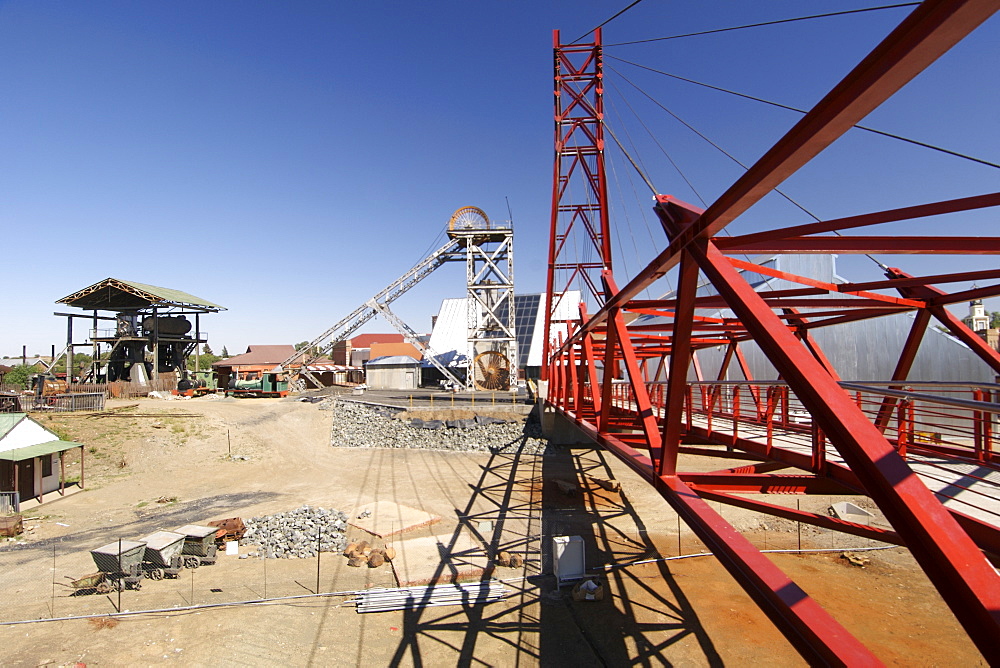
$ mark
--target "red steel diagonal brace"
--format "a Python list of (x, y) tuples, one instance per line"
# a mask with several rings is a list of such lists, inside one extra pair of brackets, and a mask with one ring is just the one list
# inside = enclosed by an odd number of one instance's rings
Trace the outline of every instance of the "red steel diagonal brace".
[[(610, 329), (614, 329), (622, 360), (625, 364), (629, 382), (636, 405), (639, 419), (651, 456), (657, 458), (661, 456), (661, 438), (657, 416), (653, 410), (647, 387), (639, 369), (635, 352), (621, 312), (617, 311), (609, 321), (609, 346), (610, 344)], [(601, 274), (609, 297), (618, 291), (610, 270), (606, 270)]]
[(693, 328), (694, 301), (697, 293), (698, 267), (692, 257), (686, 257), (681, 261), (678, 289), (678, 303), (673, 325), (672, 349), (664, 410), (663, 439), (663, 450), (660, 462), (659, 475), (676, 475), (678, 454), (682, 434), (684, 430), (683, 419), (683, 410), (687, 388), (687, 380), (688, 368), (692, 358), (691, 340)]
[[(992, 348), (980, 337), (942, 305), (928, 303), (927, 310), (957, 338), (970, 348), (987, 364), (1000, 374), (1000, 352)], [(929, 302), (938, 297), (945, 296), (944, 292), (932, 286), (907, 286), (898, 290), (905, 297), (922, 299)], [(891, 268), (886, 271), (886, 275), (891, 278), (910, 278), (910, 275), (896, 268)]]
[(650, 458), (610, 434), (600, 434), (592, 424), (579, 420), (576, 425), (592, 439), (611, 452), (637, 473), (650, 482), (693, 531), (803, 657), (814, 665), (873, 666), (882, 664), (869, 651), (749, 541), (676, 476), (658, 476)]
[[(698, 261), (701, 268), (805, 406), (900, 535), (979, 649), (990, 662), (1000, 662), (1000, 646), (995, 642), (1000, 635), (1000, 578), (967, 534), (895, 451), (892, 446), (829, 374), (710, 241), (688, 244), (687, 249)], [(662, 217), (683, 218), (698, 217), (701, 212), (692, 207), (688, 213), (675, 211), (681, 204), (660, 195), (656, 213)]]

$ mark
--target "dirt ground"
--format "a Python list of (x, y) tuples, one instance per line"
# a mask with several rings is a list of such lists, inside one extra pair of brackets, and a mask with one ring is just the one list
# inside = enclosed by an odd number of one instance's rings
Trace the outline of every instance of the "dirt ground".
[[(323, 594), (395, 586), (391, 568), (351, 569), (339, 555), (323, 554), (320, 560), (263, 560), (221, 556), (218, 563), (121, 593), (121, 610), (168, 610), (133, 616), (0, 625), (0, 664), (7, 666), (184, 664), (189, 665), (682, 665), (802, 665), (803, 661), (713, 557), (664, 558), (699, 554), (706, 551), (658, 495), (614, 459), (590, 448), (568, 448), (548, 457), (383, 449), (340, 449), (329, 446), (330, 414), (316, 405), (288, 400), (203, 398), (189, 401), (111, 401), (108, 416), (61, 415), (41, 420), (64, 437), (86, 444), (86, 489), (28, 512), (29, 536), (0, 549), (0, 583), (5, 593), (0, 622), (114, 613), (118, 596), (77, 596), (63, 583), (95, 570), (88, 550), (121, 538), (132, 539), (183, 524), (291, 510), (305, 504), (350, 512), (367, 502), (388, 499), (443, 516), (427, 535), (444, 535), (442, 554), (466, 531), (480, 540), (489, 555), (502, 548), (526, 557), (523, 569), (497, 568), (486, 573), (505, 580), (511, 596), (497, 603), (360, 615), (347, 602), (351, 596)], [(844, 549), (874, 546), (861, 539), (819, 531), (728, 507), (719, 510), (761, 548), (813, 547), (835, 551), (805, 555), (773, 554), (772, 559), (887, 665), (986, 665), (906, 550), (856, 551), (861, 567), (842, 557)], [(552, 535), (580, 535), (586, 543), (588, 569), (602, 576), (607, 596), (600, 602), (575, 602), (555, 584), (547, 545)], [(584, 476), (620, 479), (622, 493), (606, 492)], [(800, 499), (801, 508), (824, 512), (834, 497)], [(686, 460), (688, 470), (724, 469), (728, 462)], [(566, 497), (551, 481), (555, 478), (578, 482), (579, 493)], [(177, 607), (281, 598), (272, 602), (181, 610)], [(773, 502), (795, 505), (794, 497), (777, 497)]]

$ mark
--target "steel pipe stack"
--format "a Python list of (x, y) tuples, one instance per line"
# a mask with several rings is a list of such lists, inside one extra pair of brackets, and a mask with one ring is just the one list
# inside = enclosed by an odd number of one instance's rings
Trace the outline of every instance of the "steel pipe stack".
[(407, 587), (391, 589), (378, 588), (359, 592), (357, 597), (347, 602), (355, 604), (357, 613), (379, 612), (451, 605), (469, 605), (493, 602), (505, 598), (509, 593), (502, 583), (496, 580), (471, 583), (462, 583)]

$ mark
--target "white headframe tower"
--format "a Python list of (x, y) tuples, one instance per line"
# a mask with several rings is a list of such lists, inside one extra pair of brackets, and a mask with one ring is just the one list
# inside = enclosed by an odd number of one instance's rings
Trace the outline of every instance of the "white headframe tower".
[(468, 371), (465, 385), (469, 390), (502, 391), (516, 387), (518, 362), (515, 328), (513, 261), (513, 231), (511, 227), (501, 227), (491, 223), (483, 211), (475, 207), (464, 207), (457, 210), (449, 220), (448, 237), (465, 250), (467, 270), (467, 291)]

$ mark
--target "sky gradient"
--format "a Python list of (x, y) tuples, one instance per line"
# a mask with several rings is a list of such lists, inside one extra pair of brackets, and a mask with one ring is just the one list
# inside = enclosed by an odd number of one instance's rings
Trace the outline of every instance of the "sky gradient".
[[(0, 0), (0, 220), (7, 257), (0, 355), (46, 353), (65, 344), (65, 320), (52, 315), (58, 299), (109, 276), (183, 290), (230, 309), (201, 321), (214, 351), (312, 339), (440, 245), (449, 214), (462, 206), (477, 205), (496, 220), (514, 219), (516, 292), (543, 291), (552, 175), (552, 29), (561, 29), (565, 41), (585, 34), (626, 4), (591, 1), (368, 3), (290, 2), (89, 2)], [(742, 170), (638, 93), (623, 75), (748, 165), (799, 119), (798, 115), (662, 77), (612, 59), (619, 58), (805, 109), (815, 103), (911, 10), (895, 10), (608, 49), (608, 118), (659, 190), (698, 204), (720, 195)], [(853, 130), (782, 188), (823, 219), (998, 190), (1000, 171)], [(994, 18), (867, 119), (868, 125), (1000, 162), (1000, 16)], [(866, 6), (876, 2), (662, 2), (647, 0), (605, 27), (605, 42), (613, 43)], [(608, 154), (619, 285), (662, 246), (644, 189), (616, 148)], [(416, 331), (427, 332), (442, 298), (464, 296), (464, 270), (447, 265), (392, 306)], [(788, 203), (769, 196), (734, 226), (733, 233), (810, 221)], [(903, 255), (882, 260), (920, 274), (996, 265), (996, 258), (939, 258), (932, 267), (913, 267)], [(995, 213), (923, 222), (922, 227), (961, 224), (967, 234), (996, 233)], [(840, 274), (862, 281), (873, 277), (874, 266), (863, 258), (842, 258)], [(652, 133), (698, 190), (692, 192), (648, 133)], [(391, 331), (380, 319), (365, 331)]]

